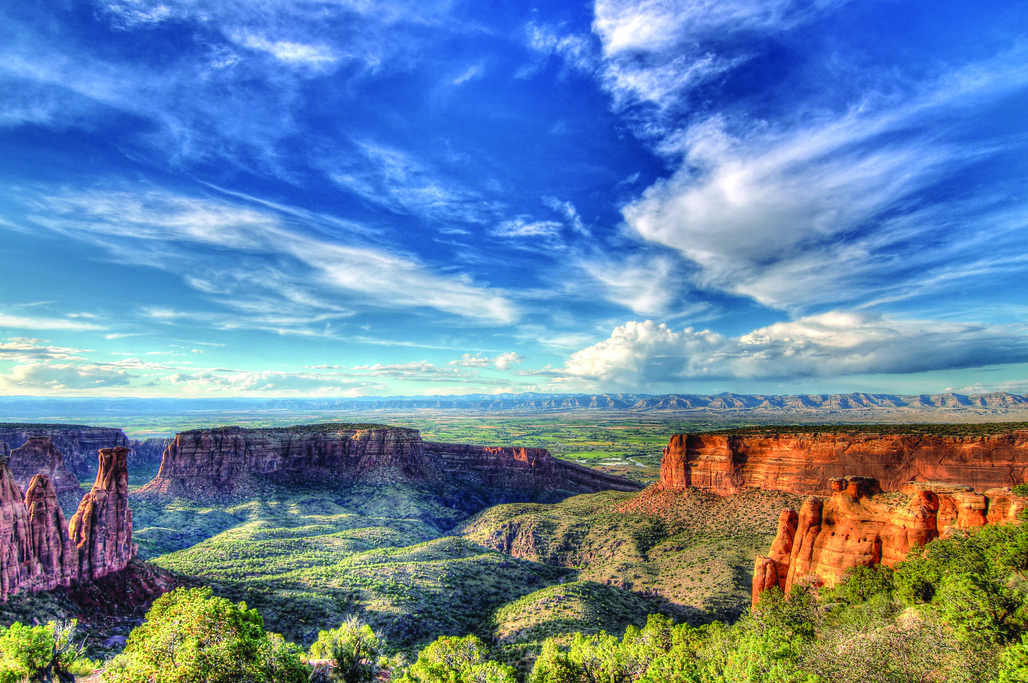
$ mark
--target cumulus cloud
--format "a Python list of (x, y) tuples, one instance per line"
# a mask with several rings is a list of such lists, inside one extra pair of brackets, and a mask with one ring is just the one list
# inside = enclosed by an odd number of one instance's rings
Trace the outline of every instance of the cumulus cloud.
[(450, 361), (447, 365), (471, 368), (485, 368), (494, 367), (501, 371), (507, 371), (524, 360), (524, 357), (514, 352), (505, 352), (493, 357), (487, 357), (480, 353), (474, 354), (463, 354), (460, 359)]
[(93, 391), (128, 386), (133, 376), (125, 370), (94, 364), (77, 365), (68, 363), (54, 364), (32, 363), (13, 367), (7, 374), (0, 374), (0, 390), (15, 394), (25, 392), (33, 393), (39, 390), (60, 391), (64, 390)]
[(88, 353), (82, 349), (53, 346), (41, 339), (34, 338), (14, 337), (0, 343), (0, 360), (11, 361), (46, 360), (79, 358), (81, 353)]
[(603, 388), (626, 387), (643, 388), (703, 379), (768, 379), (835, 376), (880, 373), (905, 373), (964, 368), (1028, 361), (1028, 335), (1022, 327), (893, 319), (870, 313), (838, 311), (768, 326), (738, 337), (726, 337), (707, 330), (687, 328), (677, 332), (653, 321), (630, 322), (614, 329), (609, 339), (572, 354), (565, 365), (566, 376), (593, 381)]

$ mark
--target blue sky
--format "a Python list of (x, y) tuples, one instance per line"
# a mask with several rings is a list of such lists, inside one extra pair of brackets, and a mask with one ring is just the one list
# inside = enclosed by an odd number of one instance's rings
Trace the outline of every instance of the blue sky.
[(0, 5), (0, 395), (194, 396), (340, 396), (531, 391), (814, 393), (862, 390), (904, 393), (1028, 391), (1028, 10), (1024, 3), (806, 0), (599, 0), (583, 3), (212, 0), (100, 0)]

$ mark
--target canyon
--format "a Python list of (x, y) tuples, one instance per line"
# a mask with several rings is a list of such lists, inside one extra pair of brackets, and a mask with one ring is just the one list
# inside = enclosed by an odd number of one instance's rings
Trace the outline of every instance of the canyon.
[(49, 438), (54, 448), (62, 454), (65, 466), (80, 480), (89, 480), (95, 476), (95, 455), (100, 448), (129, 447), (129, 441), (122, 429), (71, 424), (48, 424), (0, 423), (0, 441), (5, 442), (12, 448), (16, 449), (24, 445), (31, 439), (37, 437)]
[(853, 476), (830, 479), (831, 495), (827, 500), (817, 496), (808, 497), (797, 511), (787, 507), (779, 517), (777, 533), (766, 556), (758, 555), (755, 561), (752, 584), (752, 603), (755, 607), (765, 591), (777, 586), (787, 593), (801, 581), (831, 587), (839, 583), (851, 568), (884, 565), (890, 567), (905, 559), (911, 549), (954, 532), (994, 524), (999, 525), (1017, 523), (1019, 513), (1028, 508), (1028, 501), (1006, 488), (995, 488), (977, 494), (972, 487), (938, 482), (910, 482), (897, 492), (884, 493), (875, 478)]
[(127, 448), (99, 449), (98, 473), (91, 490), (85, 495), (69, 523), (57, 501), (58, 491), (46, 473), (32, 476), (24, 496), (7, 461), (9, 450), (4, 443), (0, 460), (0, 601), (21, 590), (37, 591), (92, 581), (124, 569), (138, 549), (132, 544), (132, 518), (128, 500)]
[(857, 475), (875, 478), (884, 491), (900, 490), (910, 481), (940, 481), (958, 483), (981, 491), (1024, 483), (1028, 474), (1028, 430), (978, 436), (943, 436), (928, 434), (891, 434), (827, 430), (822, 433), (757, 432), (740, 434), (710, 433), (673, 435), (663, 453), (659, 485), (664, 491), (695, 487), (721, 495), (737, 493), (748, 488), (777, 490), (806, 495), (832, 495), (832, 479)]
[(198, 498), (252, 495), (261, 491), (266, 483), (415, 484), (500, 490), (505, 493), (501, 500), (525, 500), (543, 492), (589, 493), (604, 490), (639, 491), (642, 487), (632, 481), (556, 459), (546, 449), (480, 446), (423, 442), (418, 430), (377, 425), (322, 424), (285, 428), (251, 429), (232, 427), (188, 431), (178, 434), (164, 452), (159, 474), (139, 491), (140, 495), (162, 495)]

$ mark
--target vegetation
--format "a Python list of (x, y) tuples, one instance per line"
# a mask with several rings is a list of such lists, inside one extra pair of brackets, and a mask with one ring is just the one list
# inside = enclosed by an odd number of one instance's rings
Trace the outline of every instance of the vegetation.
[(74, 680), (74, 675), (92, 672), (92, 662), (81, 656), (81, 649), (74, 641), (76, 621), (66, 622), (49, 622), (43, 626), (30, 627), (16, 622), (8, 628), (0, 627), (0, 683), (20, 683), (27, 680), (31, 683), (66, 683)]
[(382, 667), (379, 661), (382, 645), (378, 636), (368, 625), (360, 622), (356, 617), (352, 616), (337, 629), (319, 632), (318, 640), (310, 647), (310, 658), (315, 659), (328, 659), (330, 665), (320, 678), (330, 681), (340, 681), (344, 683), (366, 683), (373, 680)]
[(105, 683), (257, 683), (304, 683), (308, 677), (308, 668), (300, 661), (301, 649), (264, 630), (264, 621), (256, 610), (248, 609), (245, 603), (235, 604), (223, 598), (213, 597), (210, 588), (176, 589), (159, 598), (148, 613), (145, 622), (131, 633), (124, 651), (105, 668), (103, 676)]

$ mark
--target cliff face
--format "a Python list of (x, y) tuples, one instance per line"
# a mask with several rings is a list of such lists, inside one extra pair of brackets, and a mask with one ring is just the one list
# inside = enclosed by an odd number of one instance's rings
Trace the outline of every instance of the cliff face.
[(45, 474), (57, 492), (78, 491), (79, 482), (75, 475), (66, 469), (63, 455), (53, 444), (49, 437), (30, 437), (24, 445), (11, 451), (9, 455), (9, 466), (16, 482), (21, 489), (26, 490), (33, 477), (38, 474)]
[(133, 471), (158, 469), (161, 464), (164, 451), (173, 443), (174, 439), (168, 438), (149, 438), (144, 440), (131, 440), (128, 445), (131, 451), (128, 457), (128, 466)]
[(100, 449), (98, 474), (91, 491), (84, 496), (69, 526), (70, 539), (77, 547), (79, 568), (78, 575), (81, 580), (94, 580), (113, 572), (122, 570), (136, 553), (136, 548), (132, 543), (132, 513), (129, 507), (128, 490), (128, 473), (126, 460), (129, 448)]
[(753, 579), (753, 605), (765, 590), (778, 586), (787, 592), (797, 581), (810, 580), (833, 587), (851, 567), (884, 564), (891, 567), (904, 559), (912, 547), (922, 545), (955, 529), (965, 529), (991, 524), (1016, 523), (1018, 513), (1028, 507), (1028, 503), (1005, 488), (990, 489), (983, 494), (975, 493), (972, 487), (929, 482), (911, 482), (898, 493), (882, 494), (877, 479), (855, 476), (830, 480), (832, 495), (826, 502), (817, 497), (809, 497), (798, 512), (789, 508), (782, 512), (776, 536), (767, 556), (757, 556)]
[(6, 441), (13, 449), (24, 445), (31, 437), (48, 437), (56, 449), (63, 454), (66, 467), (81, 480), (89, 480), (95, 475), (93, 455), (101, 448), (128, 447), (129, 441), (121, 429), (96, 427), (81, 425), (43, 424), (10, 424), (0, 423), (0, 441)]
[(85, 496), (69, 528), (58, 502), (57, 490), (47, 475), (38, 473), (30, 481), (24, 499), (4, 456), (0, 458), (0, 602), (19, 590), (45, 590), (89, 580), (123, 569), (137, 549), (131, 543), (131, 512), (128, 508), (127, 489), (127, 471), (124, 464), (127, 449), (107, 449), (100, 454), (100, 474), (91, 492)]
[(258, 494), (262, 481), (354, 484), (359, 483), (425, 483), (446, 487), (461, 486), (522, 491), (562, 490), (583, 493), (615, 488), (619, 490), (640, 490), (633, 482), (554, 459), (545, 449), (476, 446), (423, 442), (417, 430), (379, 426), (314, 425), (302, 427), (249, 430), (236, 427), (180, 433), (165, 451), (159, 475), (144, 487), (141, 492), (192, 497)]
[(681, 434), (672, 436), (664, 452), (661, 470), (661, 489), (668, 490), (693, 486), (722, 495), (736, 493), (747, 487), (781, 490), (801, 494), (830, 494), (830, 479), (860, 474), (877, 479), (884, 490), (897, 491), (909, 481), (939, 481), (960, 482), (980, 491), (1023, 483), (1028, 477), (1028, 430), (1004, 434), (975, 437), (849, 433), (746, 435)]
[(61, 585), (68, 585), (78, 578), (78, 556), (76, 547), (69, 537), (68, 526), (63, 512), (58, 503), (57, 491), (52, 482), (46, 475), (37, 474), (32, 479), (27, 489), (24, 501), (27, 514), (29, 536), (27, 553), (29, 572), (21, 587), (31, 590), (46, 590)]
[(424, 442), (424, 452), (428, 459), (438, 461), (443, 471), (451, 478), (465, 483), (493, 488), (531, 490), (564, 490), (577, 493), (589, 493), (603, 490), (636, 491), (642, 488), (629, 480), (554, 458), (546, 449), (536, 448), (480, 446)]

